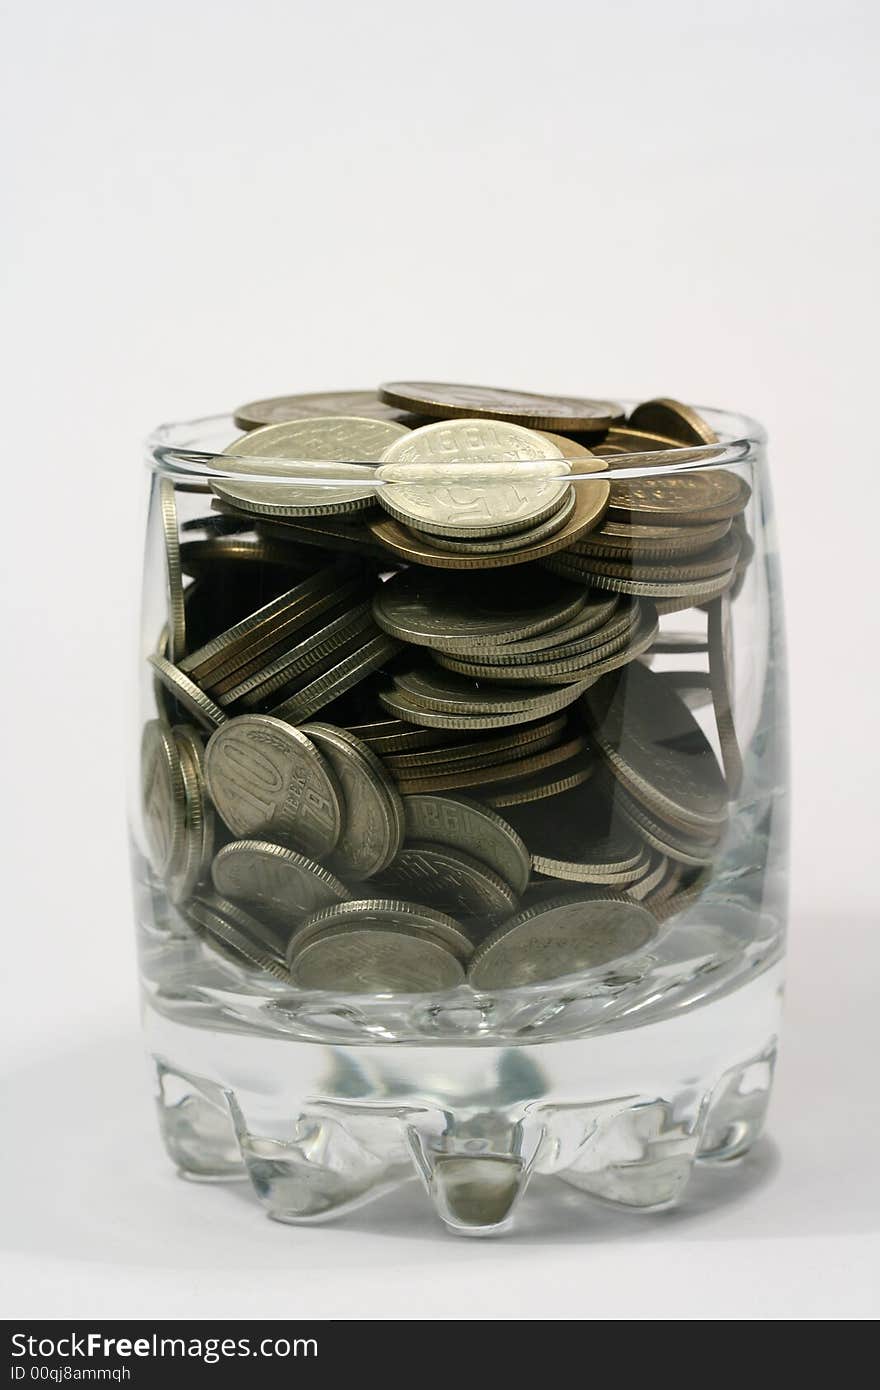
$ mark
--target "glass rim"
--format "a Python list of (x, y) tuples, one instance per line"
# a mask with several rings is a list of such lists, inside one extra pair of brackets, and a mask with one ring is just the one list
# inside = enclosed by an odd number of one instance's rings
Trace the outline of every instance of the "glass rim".
[[(246, 437), (254, 431), (241, 431), (230, 413), (162, 424), (148, 436), (145, 442), (147, 469), (181, 483), (223, 481), (257, 483), (312, 485), (323, 488), (351, 487), (352, 475), (333, 479), (324, 472), (333, 466), (331, 461), (238, 455), (227, 448), (210, 447), (220, 433)], [(578, 470), (576, 459), (567, 460), (571, 470), (564, 475), (568, 481), (611, 481), (728, 467), (756, 460), (766, 442), (766, 431), (754, 418), (710, 407), (694, 407), (718, 435), (718, 442), (665, 449), (596, 456), (607, 467)], [(557, 459), (509, 461), (516, 474), (526, 479), (531, 466), (561, 462)], [(269, 470), (282, 462), (297, 469), (296, 475), (287, 478), (275, 471), (259, 472), (255, 466), (264, 460)], [(395, 481), (365, 476), (363, 482), (376, 489), (399, 486)], [(374, 472), (378, 463), (354, 458), (340, 462)], [(246, 472), (229, 466), (228, 459), (239, 459), (248, 466)], [(624, 400), (620, 401), (629, 412), (638, 402)]]

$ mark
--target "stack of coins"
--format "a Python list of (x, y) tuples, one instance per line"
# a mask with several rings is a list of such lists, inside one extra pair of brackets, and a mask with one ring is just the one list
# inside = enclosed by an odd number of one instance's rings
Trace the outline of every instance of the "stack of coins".
[[(629, 415), (611, 402), (431, 383), (392, 383), (376, 393), (359, 391), (263, 400), (234, 412), (241, 430), (211, 479), (157, 480), (164, 549), (167, 617), (148, 654), (158, 704), (141, 741), (144, 826), (153, 870), (188, 927), (231, 968), (304, 989), (383, 993), (514, 987), (607, 966), (650, 948), (663, 922), (696, 897), (710, 872), (743, 771), (731, 703), (730, 608), (753, 552), (744, 519), (750, 488), (736, 473), (710, 465), (717, 436), (697, 412), (672, 400), (647, 401)], [(660, 634), (659, 618), (690, 607), (706, 612), (706, 638)], [(707, 671), (660, 673), (649, 668), (654, 654), (672, 649), (705, 654)], [(712, 701), (723, 770), (691, 708)], [(210, 488), (209, 504), (180, 523), (178, 495)]]

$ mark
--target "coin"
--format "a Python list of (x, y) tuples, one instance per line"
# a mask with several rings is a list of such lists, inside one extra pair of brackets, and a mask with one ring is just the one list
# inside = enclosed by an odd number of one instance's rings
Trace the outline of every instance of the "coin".
[[(380, 457), (393, 440), (410, 433), (405, 427), (387, 421), (367, 420), (350, 417), (323, 417), (265, 426), (240, 437), (224, 450), (224, 463), (228, 471), (243, 474), (243, 482), (212, 481), (212, 490), (222, 501), (246, 512), (268, 516), (308, 516), (348, 513), (370, 507), (375, 501), (374, 470), (369, 464)], [(278, 476), (279, 482), (247, 482), (247, 474)]]
[(164, 878), (172, 871), (180, 859), (185, 833), (185, 789), (178, 748), (171, 731), (163, 720), (148, 721), (144, 728), (141, 743), (141, 801), (144, 829), (151, 862), (159, 877)]
[(657, 921), (647, 910), (620, 893), (598, 890), (591, 892), (563, 895), (521, 912), (497, 928), (477, 947), (467, 972), (470, 983), (478, 990), (513, 988), (603, 967), (643, 950), (657, 935)]
[(401, 993), (434, 993), (454, 988), (464, 982), (464, 968), (455, 953), (433, 935), (385, 923), (381, 919), (331, 928), (310, 941), (293, 960), (291, 970), (294, 980), (301, 988), (372, 994)]
[(342, 830), (331, 860), (333, 869), (345, 878), (366, 879), (384, 869), (400, 850), (404, 831), (404, 812), (395, 784), (379, 760), (368, 748), (348, 732), (326, 724), (314, 723), (303, 726), (302, 731), (317, 747), (334, 772), (342, 792), (343, 808)]
[[(487, 668), (497, 669), (499, 676), (503, 676), (503, 668), (538, 663), (554, 663), (585, 654), (598, 654), (617, 639), (626, 637), (638, 627), (642, 612), (638, 600), (616, 601), (605, 605), (606, 610), (611, 609), (610, 619), (598, 626), (592, 626), (583, 634), (567, 640), (566, 633), (570, 628), (576, 630), (577, 622), (541, 636), (545, 644), (537, 650), (532, 650), (529, 642), (522, 644), (516, 641), (482, 652), (468, 655), (467, 660), (483, 662)], [(445, 650), (435, 652), (435, 660), (444, 665)], [(558, 641), (550, 646), (549, 638), (556, 636)]]
[(205, 937), (214, 948), (229, 956), (238, 964), (265, 971), (285, 983), (289, 983), (289, 974), (278, 951), (278, 944), (273, 935), (263, 924), (235, 904), (213, 893), (203, 893), (188, 903), (186, 911), (187, 919), (198, 935)]
[(464, 798), (422, 794), (413, 794), (403, 799), (407, 837), (411, 840), (422, 841), (467, 851), (501, 877), (518, 895), (525, 891), (529, 877), (529, 854), (518, 834), (506, 821), (478, 803)]
[(730, 602), (726, 596), (710, 602), (707, 609), (708, 620), (707, 626), (709, 661), (709, 682), (729, 797), (734, 798), (739, 792), (743, 774), (743, 764), (733, 716), (731, 685), (732, 646), (730, 627)]
[(213, 808), (205, 793), (203, 773), (203, 745), (197, 733), (188, 726), (175, 726), (172, 733), (180, 764), (184, 785), (184, 833), (180, 857), (169, 879), (169, 896), (177, 904), (185, 902), (209, 870), (213, 850), (214, 821)]
[(272, 645), (282, 639), (288, 626), (299, 620), (303, 612), (310, 616), (309, 601), (331, 598), (343, 577), (335, 567), (327, 566), (288, 589), (213, 638), (188, 656), (181, 664), (181, 669), (199, 679), (218, 668), (235, 669), (230, 660), (237, 657), (240, 665), (254, 649), (254, 644), (266, 637)]
[(549, 819), (542, 805), (528, 804), (514, 808), (510, 812), (511, 822), (519, 832), (528, 848), (536, 871), (552, 877), (574, 881), (626, 885), (641, 878), (648, 863), (643, 843), (614, 813), (611, 801), (591, 786), (582, 785), (560, 795), (557, 799), (553, 817)]
[(623, 418), (623, 409), (615, 402), (568, 397), (548, 396), (500, 388), (417, 381), (384, 383), (379, 389), (380, 400), (413, 413), (448, 419), (467, 417), (507, 420), (538, 430), (560, 430), (589, 433), (602, 431)]
[(559, 509), (570, 495), (567, 479), (570, 468), (560, 452), (546, 437), (515, 425), (479, 420), (463, 420), (423, 426), (387, 448), (375, 475), (382, 484), (376, 500), (396, 518), (423, 531), (444, 536), (472, 538), (502, 536), (539, 523)]
[(598, 478), (572, 483), (576, 496), (574, 509), (569, 519), (559, 531), (537, 543), (524, 545), (521, 549), (499, 553), (450, 554), (432, 545), (426, 537), (416, 534), (391, 517), (370, 521), (370, 529), (374, 537), (388, 550), (409, 563), (444, 569), (484, 569), (505, 567), (535, 561), (565, 549), (597, 525), (605, 513), (610, 493), (610, 484)]
[[(580, 575), (585, 584), (633, 597), (651, 598), (657, 600), (657, 611), (663, 613), (680, 610), (711, 601), (729, 589), (735, 576), (735, 570), (731, 569), (711, 580), (691, 580), (654, 582), (648, 579), (619, 577), (600, 572), (587, 560), (565, 557), (550, 556), (544, 564), (551, 572), (570, 579)], [(660, 602), (670, 600), (670, 606), (660, 608)]]
[(536, 574), (524, 594), (503, 577), (490, 575), (467, 580), (410, 570), (398, 572), (379, 587), (372, 604), (376, 622), (388, 633), (414, 645), (477, 650), (528, 637), (557, 627), (578, 614), (586, 602), (582, 587)]
[(592, 686), (584, 695), (583, 709), (599, 751), (628, 791), (651, 812), (698, 831), (722, 826), (727, 814), (725, 784), (713, 752), (700, 727), (677, 693), (641, 663), (633, 662), (615, 677)]
[(584, 558), (589, 572), (606, 576), (653, 582), (688, 582), (714, 578), (723, 574), (730, 574), (735, 566), (740, 547), (738, 537), (727, 535), (713, 545), (690, 556), (668, 556), (660, 560), (632, 554), (625, 559), (616, 559), (593, 554)]
[(353, 900), (317, 911), (298, 927), (288, 946), (287, 955), (291, 965), (308, 943), (332, 928), (351, 925), (358, 926), (367, 924), (390, 926), (419, 936), (424, 935), (433, 938), (454, 954), (464, 964), (473, 953), (473, 943), (457, 921), (446, 914), (418, 903), (395, 899), (374, 898)]
[(276, 718), (294, 723), (301, 722), (351, 689), (373, 672), (385, 665), (400, 649), (402, 644), (380, 633), (376, 638), (369, 640), (353, 654), (345, 657), (330, 669), (306, 685), (272, 710)]
[[(444, 668), (477, 682), (502, 678), (507, 690), (529, 688), (552, 690), (553, 685), (593, 683), (602, 675), (632, 661), (650, 647), (656, 636), (658, 625), (656, 614), (650, 606), (644, 606), (639, 613), (638, 621), (608, 643), (576, 657), (556, 662), (545, 660), (531, 664), (501, 667), (483, 666), (438, 654), (437, 660)], [(485, 693), (502, 687), (484, 686)]]
[(525, 755), (512, 761), (491, 765), (481, 760), (477, 765), (449, 769), (448, 765), (415, 774), (403, 775), (399, 778), (398, 788), (401, 794), (461, 789), (477, 787), (483, 788), (515, 778), (524, 777), (566, 761), (584, 750), (586, 742), (580, 735), (565, 742), (533, 754), (526, 748)]
[(225, 690), (219, 697), (224, 706), (240, 700), (243, 706), (249, 708), (260, 704), (277, 691), (283, 690), (306, 675), (314, 677), (332, 661), (338, 662), (343, 656), (360, 649), (369, 636), (378, 635), (378, 630), (372, 620), (369, 605), (365, 603), (345, 610), (331, 621), (287, 648), (282, 655)]
[(397, 754), (392, 753), (385, 756), (384, 764), (396, 773), (417, 775), (422, 772), (444, 770), (465, 766), (490, 766), (498, 762), (523, 758), (555, 743), (566, 726), (566, 715), (557, 715), (530, 725), (518, 728), (510, 733), (491, 739), (471, 739), (462, 743), (447, 743)]
[(606, 518), (603, 523), (572, 548), (577, 554), (639, 559), (658, 558), (666, 561), (705, 550), (730, 533), (732, 523), (729, 519), (703, 526), (666, 526), (643, 524), (631, 524)]
[(717, 469), (696, 469), (681, 473), (613, 480), (608, 508), (609, 519), (618, 521), (689, 525), (706, 525), (713, 522), (732, 518), (745, 508), (751, 494), (749, 484), (733, 472)]
[[(620, 427), (612, 426), (599, 442), (593, 444), (592, 450), (595, 455), (602, 457), (628, 455), (660, 454), (682, 447), (676, 439), (650, 431), (630, 429), (626, 426)], [(615, 463), (614, 467), (629, 466), (625, 463)], [(660, 463), (659, 459), (653, 461)]]
[(643, 803), (627, 795), (622, 786), (615, 788), (614, 796), (616, 809), (638, 832), (645, 841), (660, 853), (677, 862), (692, 866), (701, 866), (711, 863), (715, 856), (717, 841), (698, 839), (649, 814)]
[[(552, 710), (541, 708), (544, 698), (501, 684), (482, 684), (434, 666), (422, 666), (394, 675), (394, 684), (398, 690), (412, 697), (428, 711), (468, 715), (499, 712), (516, 712), (531, 709), (537, 714), (550, 714)], [(554, 693), (548, 689), (547, 699)]]
[(226, 535), (184, 542), (180, 548), (183, 573), (197, 578), (218, 565), (242, 566), (273, 566), (301, 571), (307, 568), (302, 556), (288, 545), (275, 544), (265, 538), (234, 535)]
[(669, 862), (662, 854), (657, 856), (655, 862), (650, 864), (645, 874), (636, 882), (629, 885), (627, 892), (635, 901), (644, 902), (654, 910), (647, 900), (653, 901), (652, 896), (662, 883), (667, 874), (669, 867)]
[(180, 661), (186, 651), (186, 612), (183, 601), (183, 575), (180, 565), (180, 538), (177, 527), (177, 503), (174, 496), (174, 485), (170, 478), (159, 478), (159, 511), (162, 521), (162, 534), (165, 545), (165, 579), (168, 598), (168, 653), (172, 661)]
[(570, 519), (576, 503), (576, 495), (574, 488), (570, 488), (567, 496), (563, 498), (562, 504), (545, 520), (526, 529), (494, 538), (482, 536), (475, 540), (456, 540), (433, 533), (425, 537), (434, 548), (457, 554), (472, 555), (477, 552), (481, 554), (503, 553), (536, 544), (558, 532)]
[(154, 653), (147, 656), (148, 661), (163, 684), (180, 704), (208, 730), (213, 731), (225, 722), (227, 717), (224, 711), (183, 672), (160, 655)]
[(383, 888), (420, 898), (428, 897), (442, 910), (467, 916), (493, 916), (510, 911), (516, 906), (517, 896), (509, 884), (490, 868), (463, 850), (429, 842), (413, 841), (405, 843), (393, 862), (383, 873), (381, 881)]
[(442, 746), (445, 739), (452, 743), (456, 736), (445, 731), (416, 728), (399, 719), (387, 719), (364, 724), (351, 724), (347, 726), (349, 731), (378, 754), (392, 753), (403, 750), (421, 749)]
[(419, 701), (397, 688), (379, 691), (379, 702), (391, 712), (408, 721), (429, 728), (474, 732), (529, 723), (544, 715), (553, 713), (576, 701), (591, 682), (586, 681), (556, 689), (541, 700), (540, 705), (531, 705), (517, 711), (506, 709), (497, 713), (459, 714), (428, 709)]
[(344, 884), (328, 870), (312, 859), (268, 841), (243, 839), (229, 843), (220, 850), (213, 861), (212, 876), (215, 888), (225, 897), (250, 903), (280, 934), (283, 947), (301, 919), (321, 907), (344, 900), (350, 896)]
[(229, 720), (211, 737), (206, 750), (206, 781), (214, 804), (229, 829), (237, 836), (268, 836), (292, 844), (310, 854), (322, 855), (332, 851), (340, 835), (342, 814), (339, 788), (335, 777), (309, 739), (284, 721), (264, 715), (243, 715)]
[(627, 424), (633, 428), (666, 435), (685, 445), (713, 444), (718, 442), (718, 436), (708, 423), (693, 409), (671, 398), (657, 398), (642, 403), (633, 410)]
[(264, 399), (238, 407), (234, 414), (234, 424), (244, 430), (251, 430), (262, 426), (280, 424), (305, 418), (351, 416), (399, 422), (401, 412), (379, 400), (375, 392), (367, 390), (353, 390), (291, 395)]
[(477, 788), (473, 793), (490, 806), (502, 809), (555, 797), (588, 781), (593, 774), (594, 768), (593, 762), (581, 754), (550, 770), (543, 770), (499, 784)]

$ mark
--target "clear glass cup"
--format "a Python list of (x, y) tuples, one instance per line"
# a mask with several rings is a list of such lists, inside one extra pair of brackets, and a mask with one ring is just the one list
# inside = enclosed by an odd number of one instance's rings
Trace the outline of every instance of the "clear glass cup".
[[(352, 483), (319, 464), (248, 460), (248, 485), (296, 489), (296, 518), (235, 513), (221, 489), (241, 485), (240, 459), (223, 452), (240, 433), (228, 416), (163, 427), (147, 442), (150, 488), (130, 820), (136, 919), (146, 1039), (157, 1073), (160, 1129), (171, 1160), (187, 1179), (247, 1179), (272, 1218), (303, 1223), (339, 1216), (407, 1181), (419, 1180), (448, 1229), (491, 1233), (510, 1225), (520, 1201), (541, 1202), (540, 1174), (617, 1206), (653, 1211), (679, 1199), (696, 1163), (721, 1163), (746, 1153), (760, 1132), (769, 1098), (780, 1015), (787, 864), (786, 676), (778, 570), (763, 430), (750, 419), (705, 410), (719, 442), (658, 451), (607, 450), (604, 473), (574, 457), (570, 481), (579, 507), (598, 480), (695, 497), (694, 527), (706, 476), (738, 478), (746, 509), (703, 546), (627, 556), (590, 553), (609, 588), (595, 588), (566, 548), (527, 562), (464, 570), (424, 567), (385, 547), (369, 524), (394, 514), (374, 499), (399, 483), (374, 481), (370, 508), (327, 516), (325, 504)], [(446, 678), (449, 643), (384, 645), (371, 624), (371, 605), (391, 574), (434, 595), (448, 582), (479, 608), (487, 573), (519, 646), (499, 671), (524, 671), (521, 710), (503, 704), (490, 728), (419, 724), (405, 686), (412, 669)], [(317, 747), (342, 819), (362, 817), (347, 859), (304, 825), (268, 821), (277, 766), (233, 741), (221, 767), (251, 801), (243, 822), (225, 800), (215, 728), (271, 713), (310, 684), (318, 690), (304, 717), (281, 722), (326, 730)], [(332, 730), (354, 739), (385, 791), (377, 812), (333, 758)], [(553, 588), (589, 590), (597, 617), (540, 619)], [(544, 635), (560, 629), (572, 670), (529, 681)], [(453, 653), (452, 676), (487, 686), (485, 647)], [(340, 695), (333, 670), (372, 641), (376, 656)], [(582, 654), (601, 627), (608, 666), (578, 683)], [(284, 870), (252, 864), (235, 877), (250, 842), (275, 845)], [(315, 889), (289, 895), (283, 875), (304, 856)], [(303, 921), (329, 907), (316, 949), (302, 946)], [(467, 803), (461, 815), (434, 801), (414, 827), (413, 797)], [(380, 703), (404, 676), (405, 718)], [(391, 842), (371, 858), (365, 847), (378, 818)], [(302, 619), (283, 627), (297, 585)], [(272, 660), (289, 679), (264, 683)], [(706, 549), (729, 565), (721, 583)], [(428, 913), (400, 921), (401, 902)], [(351, 636), (352, 611), (367, 614)]]

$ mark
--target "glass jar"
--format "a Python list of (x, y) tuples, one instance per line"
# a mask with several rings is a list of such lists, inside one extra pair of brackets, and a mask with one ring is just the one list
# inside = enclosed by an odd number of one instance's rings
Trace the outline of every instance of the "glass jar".
[[(701, 412), (717, 442), (652, 445), (631, 428), (547, 451), (566, 458), (567, 520), (532, 513), (526, 557), (509, 530), (483, 525), (476, 543), (411, 526), (431, 480), (375, 469), (375, 450), (353, 465), (269, 455), (226, 416), (160, 428), (149, 441), (150, 492), (131, 806), (132, 858), (146, 1041), (156, 1067), (160, 1127), (171, 1161), (191, 1180), (248, 1179), (272, 1218), (293, 1223), (335, 1218), (409, 1180), (419, 1180), (447, 1228), (474, 1234), (508, 1227), (520, 1201), (540, 1201), (539, 1173), (618, 1206), (653, 1211), (679, 1199), (695, 1165), (740, 1157), (759, 1135), (769, 1096), (779, 1022), (786, 899), (787, 805), (785, 666), (778, 571), (762, 429), (740, 415)], [(558, 473), (524, 461), (490, 484), (522, 495), (559, 486)], [(447, 505), (466, 509), (485, 477), (447, 478)]]

